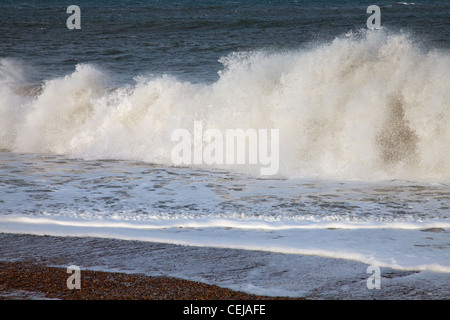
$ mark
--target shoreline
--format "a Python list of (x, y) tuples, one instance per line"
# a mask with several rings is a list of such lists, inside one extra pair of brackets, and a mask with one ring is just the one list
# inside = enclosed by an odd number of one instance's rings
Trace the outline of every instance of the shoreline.
[(66, 300), (281, 300), (290, 299), (286, 297), (273, 297), (253, 295), (199, 282), (167, 277), (153, 277), (140, 274), (131, 274), (115, 272), (84, 270), (82, 272), (80, 289), (67, 289), (66, 281), (70, 276), (63, 267), (51, 267), (33, 262), (0, 262), (0, 300), (47, 300), (51, 299)]
[[(381, 290), (369, 290), (367, 286), (367, 264), (354, 261), (313, 256), (225, 248), (199, 247), (140, 241), (105, 238), (0, 233), (0, 299), (6, 300), (23, 299), (29, 300), (36, 299), (139, 300), (346, 300), (442, 300), (450, 298), (450, 274), (427, 271), (381, 268)], [(66, 280), (71, 276), (66, 272), (69, 265), (77, 265), (81, 271), (81, 290), (67, 290)]]

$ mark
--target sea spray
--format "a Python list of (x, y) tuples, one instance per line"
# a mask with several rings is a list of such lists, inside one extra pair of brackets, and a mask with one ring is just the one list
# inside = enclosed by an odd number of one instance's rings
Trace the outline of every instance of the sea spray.
[[(89, 159), (106, 158), (140, 160), (167, 165), (173, 165), (170, 155), (176, 142), (171, 141), (171, 134), (178, 129), (193, 126), (195, 121), (202, 121), (206, 129), (226, 130), (239, 128), (266, 129), (279, 129), (280, 140), (279, 174), (285, 177), (316, 177), (346, 179), (430, 179), (445, 180), (450, 178), (450, 55), (446, 52), (424, 51), (408, 35), (379, 30), (375, 32), (370, 31), (338, 37), (330, 43), (318, 43), (308, 48), (272, 53), (261, 51), (232, 53), (220, 60), (224, 66), (218, 81), (212, 84), (196, 84), (182, 81), (169, 75), (137, 78), (135, 85), (126, 85), (110, 90), (104, 85), (106, 74), (91, 64), (78, 65), (72, 74), (46, 81), (33, 96), (17, 90), (23, 78), (11, 79), (11, 74), (20, 73), (17, 66), (2, 60), (0, 108), (0, 147), (12, 151), (66, 154)], [(255, 172), (247, 167), (223, 166), (227, 169)]]

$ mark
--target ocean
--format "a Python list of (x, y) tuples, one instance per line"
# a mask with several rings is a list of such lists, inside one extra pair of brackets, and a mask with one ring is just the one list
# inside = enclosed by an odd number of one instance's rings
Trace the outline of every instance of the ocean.
[[(450, 3), (443, 1), (398, 2), (394, 1), (238, 1), (84, 1), (2, 1), (0, 5), (0, 229), (1, 233), (112, 239), (193, 247), (268, 252), (286, 260), (293, 255), (335, 259), (407, 272), (412, 284), (417, 274), (437, 277), (442, 288), (450, 285)], [(306, 291), (281, 280), (284, 274), (272, 274), (273, 281), (260, 282), (267, 277), (261, 273), (221, 284), (256, 294), (302, 296)], [(380, 8), (381, 28), (369, 29), (367, 8), (374, 3)], [(80, 28), (69, 29), (67, 24), (73, 12), (66, 11), (71, 4), (79, 7)], [(176, 276), (202, 280), (192, 267), (178, 267)], [(227, 142), (228, 132), (245, 133), (242, 145)], [(365, 279), (358, 279), (361, 288), (367, 291)], [(339, 266), (341, 274), (347, 265)]]

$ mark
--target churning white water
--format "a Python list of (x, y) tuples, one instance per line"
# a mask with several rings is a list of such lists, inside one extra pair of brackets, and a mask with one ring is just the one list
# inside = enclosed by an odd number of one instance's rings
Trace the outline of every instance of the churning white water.
[[(166, 165), (173, 165), (170, 155), (175, 143), (170, 140), (171, 133), (178, 128), (192, 129), (195, 121), (201, 121), (205, 129), (279, 129), (280, 176), (289, 178), (312, 177), (371, 180), (392, 178), (448, 181), (450, 177), (450, 58), (448, 52), (426, 51), (406, 34), (393, 34), (382, 30), (373, 32), (367, 31), (339, 37), (330, 43), (310, 45), (306, 48), (284, 52), (237, 52), (221, 59), (224, 67), (217, 82), (197, 84), (182, 81), (169, 75), (155, 76), (137, 76), (135, 85), (126, 85), (111, 89), (107, 84), (111, 76), (92, 65), (78, 65), (73, 73), (63, 77), (46, 80), (40, 88), (26, 86), (27, 71), (18, 62), (7, 59), (1, 60), (0, 79), (0, 148), (12, 151), (62, 154), (91, 159), (107, 158), (145, 161)], [(229, 166), (224, 168), (254, 173), (254, 168), (247, 166)]]

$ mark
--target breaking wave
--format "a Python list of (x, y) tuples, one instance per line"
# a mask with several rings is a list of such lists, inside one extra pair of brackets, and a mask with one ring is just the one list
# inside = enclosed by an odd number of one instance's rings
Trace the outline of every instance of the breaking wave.
[[(17, 152), (56, 153), (91, 159), (108, 158), (146, 161), (166, 165), (173, 165), (169, 154), (176, 143), (171, 141), (171, 133), (178, 128), (192, 129), (194, 121), (202, 121), (204, 129), (279, 129), (280, 139), (279, 147), (280, 175), (284, 177), (318, 177), (344, 179), (417, 179), (450, 180), (450, 63), (450, 55), (446, 51), (425, 50), (406, 34), (392, 34), (383, 29), (341, 36), (329, 43), (321, 43), (293, 51), (273, 52), (262, 51), (232, 53), (220, 60), (224, 67), (215, 83), (193, 84), (165, 74), (157, 77), (139, 76), (134, 84), (111, 89), (106, 85), (108, 74), (90, 64), (77, 65), (74, 72), (66, 76), (47, 80), (40, 86), (29, 86), (25, 69), (16, 61), (6, 58), (0, 60), (0, 148)], [(252, 171), (246, 166), (233, 166), (238, 170)]]

